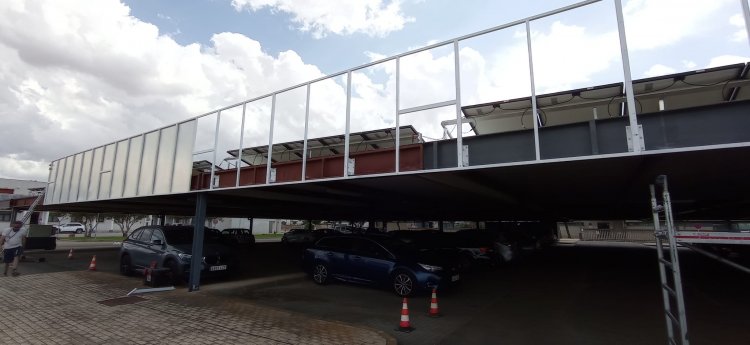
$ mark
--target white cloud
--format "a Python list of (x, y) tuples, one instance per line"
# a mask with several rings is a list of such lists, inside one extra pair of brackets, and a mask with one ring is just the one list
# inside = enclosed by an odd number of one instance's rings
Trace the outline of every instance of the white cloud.
[(732, 41), (737, 42), (747, 41), (747, 30), (746, 30), (744, 18), (742, 14), (734, 14), (730, 19), (730, 24), (738, 28), (740, 30), (735, 31), (732, 37)]
[(706, 67), (707, 68), (717, 67), (722, 66), (739, 63), (744, 63), (750, 60), (750, 57), (746, 56), (726, 55), (722, 55), (715, 57), (711, 58), (710, 61)]
[(664, 65), (658, 64), (651, 66), (648, 70), (644, 72), (644, 77), (651, 77), (663, 75), (672, 74), (676, 72), (676, 70), (675, 69)]
[(736, 4), (736, 0), (714, 0), (710, 1), (700, 0), (629, 0), (623, 8), (625, 19), (628, 42), (628, 48), (634, 50), (645, 50), (674, 44), (686, 37), (700, 33), (723, 6)]
[(415, 18), (406, 16), (401, 12), (401, 0), (360, 0), (356, 1), (346, 0), (313, 1), (293, 0), (232, 0), (232, 6), (239, 11), (245, 9), (258, 11), (267, 7), (274, 11), (289, 13), (292, 17), (292, 21), (298, 24), (298, 29), (305, 32), (311, 32), (315, 38), (321, 38), (330, 33), (338, 35), (347, 35), (357, 33), (362, 33), (372, 36), (385, 36), (391, 32), (401, 30), (406, 23), (413, 22)]
[(681, 61), (684, 67), (689, 70), (695, 69), (697, 65), (694, 61), (687, 60), (683, 60)]
[(184, 119), (216, 108), (321, 76), (319, 68), (304, 63), (294, 51), (285, 51), (274, 57), (263, 52), (259, 43), (243, 35), (228, 33), (215, 34), (209, 47), (193, 44), (184, 46), (159, 33), (158, 29), (129, 15), (129, 8), (115, 0), (62, 2), (37, 0), (33, 1), (8, 0), (0, 3), (0, 118), (4, 124), (0, 128), (0, 157), (3, 161), (0, 177), (47, 179), (46, 162)]

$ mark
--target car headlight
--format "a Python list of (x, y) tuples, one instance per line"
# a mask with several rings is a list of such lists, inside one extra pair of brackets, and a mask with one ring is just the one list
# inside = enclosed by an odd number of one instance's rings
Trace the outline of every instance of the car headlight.
[(431, 272), (441, 271), (443, 268), (439, 266), (436, 266), (424, 264), (419, 263), (419, 266), (428, 271)]
[(192, 257), (192, 255), (191, 254), (179, 253), (178, 256), (181, 260), (185, 260), (186, 261), (191, 259)]

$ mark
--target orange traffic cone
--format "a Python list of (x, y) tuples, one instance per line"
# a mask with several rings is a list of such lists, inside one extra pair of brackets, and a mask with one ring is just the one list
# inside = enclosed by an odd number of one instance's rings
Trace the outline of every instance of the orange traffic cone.
[(67, 258), (70, 259), (74, 258), (73, 257), (73, 249), (70, 249), (69, 253)]
[(439, 311), (437, 298), (436, 293), (436, 288), (433, 288), (431, 297), (430, 310), (429, 308), (428, 316), (433, 317), (438, 317), (442, 316)]
[(96, 271), (96, 256), (95, 254), (92, 258), (92, 259), (89, 266), (89, 270), (94, 271)]
[(414, 330), (414, 329), (415, 328), (411, 327), (409, 318), (407, 298), (404, 297), (403, 300), (402, 304), (401, 317), (400, 321), (399, 326), (396, 330), (396, 331), (405, 332), (410, 332)]

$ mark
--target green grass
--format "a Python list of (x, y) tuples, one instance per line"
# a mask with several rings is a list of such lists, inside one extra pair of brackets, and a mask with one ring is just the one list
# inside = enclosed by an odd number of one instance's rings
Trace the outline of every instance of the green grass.
[(86, 237), (68, 237), (64, 235), (59, 237), (58, 236), (58, 240), (66, 241), (79, 242), (105, 242), (122, 241), (124, 237), (120, 236), (108, 236)]
[(256, 234), (254, 235), (256, 239), (269, 239), (280, 238), (284, 235), (282, 234)]

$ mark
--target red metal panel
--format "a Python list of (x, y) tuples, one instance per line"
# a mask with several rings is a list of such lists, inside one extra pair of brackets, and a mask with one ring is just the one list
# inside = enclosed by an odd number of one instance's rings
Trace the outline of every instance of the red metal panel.
[(281, 182), (300, 181), (302, 174), (302, 161), (291, 161), (293, 162), (276, 163), (272, 164), (272, 168), (276, 168), (276, 182)]
[(314, 159), (308, 159), (306, 167), (306, 179), (310, 180), (322, 178), (323, 174), (323, 170), (324, 160), (319, 158)]
[(343, 176), (344, 162), (343, 156), (334, 156), (332, 157), (328, 157), (324, 158), (322, 173), (324, 178), (341, 177)]
[[(382, 149), (353, 154), (352, 157), (355, 158), (355, 175), (361, 175), (395, 172), (395, 149)], [(410, 171), (421, 170), (423, 165), (422, 152), (422, 144), (409, 145), (401, 146), (400, 151), (400, 160), (399, 165), (400, 171)]]
[(241, 168), (240, 179), (240, 186), (259, 184), (264, 184), (265, 182), (266, 171), (265, 166), (261, 167), (247, 167)]
[[(381, 149), (351, 154), (355, 161), (355, 175), (361, 175), (395, 172), (395, 149)], [(311, 180), (323, 178), (343, 177), (344, 161), (343, 155), (337, 156), (323, 157), (308, 159), (307, 164), (306, 179)], [(400, 171), (413, 171), (423, 169), (423, 144), (403, 145), (400, 150)], [(301, 181), (302, 161), (294, 161), (292, 162), (276, 163), (271, 166), (276, 169), (276, 182)], [(262, 167), (245, 167), (240, 169), (240, 186), (252, 185), (265, 183), (266, 169)], [(219, 187), (223, 188), (235, 186), (236, 170), (231, 170), (214, 172), (219, 178)], [(204, 173), (192, 177), (191, 190), (205, 189), (209, 187), (210, 174)]]
[(415, 171), (424, 169), (423, 164), (423, 144), (418, 144), (414, 145), (402, 146), (400, 151), (399, 171)]
[(14, 193), (14, 189), (10, 188), (0, 188), (0, 194), (12, 194)]

